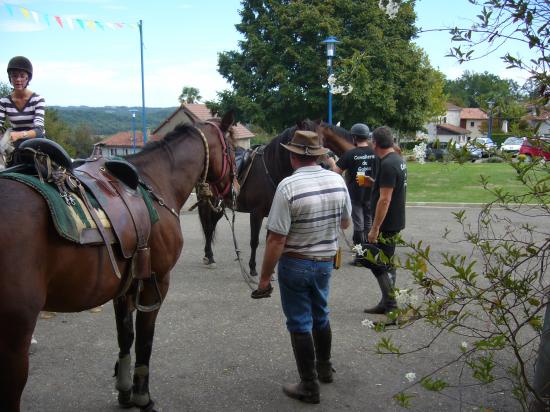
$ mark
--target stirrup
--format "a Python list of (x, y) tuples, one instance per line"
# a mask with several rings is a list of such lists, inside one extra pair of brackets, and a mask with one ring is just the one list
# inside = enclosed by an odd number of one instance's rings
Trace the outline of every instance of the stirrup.
[(154, 273), (152, 273), (151, 276), (155, 287), (155, 291), (158, 299), (156, 302), (151, 305), (140, 305), (140, 298), (141, 292), (144, 288), (143, 279), (138, 279), (138, 285), (136, 293), (135, 301), (135, 305), (136, 309), (142, 312), (151, 312), (159, 309), (161, 305), (162, 301), (162, 296)]

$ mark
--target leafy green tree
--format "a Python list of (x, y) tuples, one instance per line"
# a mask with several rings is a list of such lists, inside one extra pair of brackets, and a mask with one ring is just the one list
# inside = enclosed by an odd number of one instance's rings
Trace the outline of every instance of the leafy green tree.
[(68, 124), (64, 122), (60, 119), (56, 110), (55, 109), (47, 108), (45, 118), (45, 126), (46, 134), (48, 138), (55, 141), (65, 148), (71, 157), (75, 157), (76, 153), (73, 147), (69, 143), (70, 138), (71, 140), (72, 131)]
[[(451, 30), (452, 40), (459, 43), (459, 46), (451, 48), (450, 55), (456, 57), (461, 62), (479, 59), (491, 53), (499, 53), (499, 49), (505, 44), (518, 43), (524, 51), (522, 56), (505, 53), (500, 58), (511, 67), (520, 69), (530, 74), (532, 80), (536, 85), (537, 95), (546, 102), (550, 97), (550, 61), (548, 57), (550, 42), (550, 27), (549, 23), (550, 7), (548, 0), (468, 0), (473, 4), (478, 5), (482, 8), (477, 16), (478, 20), (470, 27), (464, 28), (456, 27)], [(489, 47), (478, 47), (481, 45)]]
[(87, 158), (92, 154), (93, 150), (93, 144), (100, 140), (98, 137), (94, 138), (91, 127), (87, 123), (77, 125), (73, 130), (73, 132), (67, 140), (67, 143), (73, 150), (74, 148), (75, 158)]
[(0, 95), (1, 97), (6, 96), (11, 93), (12, 88), (11, 87), (9, 84), (2, 82), (0, 82)]
[(477, 73), (469, 71), (465, 71), (460, 78), (453, 80), (446, 80), (444, 90), (449, 96), (450, 101), (462, 107), (476, 107), (487, 108), (487, 101), (492, 100), (497, 103), (512, 100), (516, 101), (522, 97), (519, 86), (515, 81), (507, 79), (502, 79), (498, 76), (485, 71), (484, 73)]
[(404, 3), (396, 16), (391, 18), (379, 6), (377, 1), (339, 0), (319, 0), (292, 2), (282, 0), (242, 1), (241, 22), (235, 26), (244, 37), (239, 50), (221, 53), (218, 60), (219, 72), (234, 88), (218, 94), (219, 102), (206, 102), (216, 114), (233, 107), (239, 120), (259, 125), (267, 131), (278, 131), (304, 118), (324, 118), (327, 111), (327, 86), (328, 80), (324, 45), (320, 42), (329, 35), (337, 36), (339, 42), (334, 63), (334, 72), (338, 85), (348, 90), (349, 94), (335, 94), (333, 104), (334, 119), (348, 125), (361, 121), (373, 126), (387, 124), (402, 131), (418, 130), (427, 119), (443, 110), (442, 75), (431, 67), (425, 54), (411, 42), (415, 35), (415, 15), (411, 2)]
[(200, 90), (194, 87), (186, 86), (184, 87), (183, 87), (182, 91), (178, 99), (181, 104), (186, 103), (191, 104), (199, 102), (202, 98), (202, 96), (200, 96)]

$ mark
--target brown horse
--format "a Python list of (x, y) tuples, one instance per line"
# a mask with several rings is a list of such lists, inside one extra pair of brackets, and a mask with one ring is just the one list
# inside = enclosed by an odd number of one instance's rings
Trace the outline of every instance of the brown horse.
[[(75, 312), (93, 308), (115, 298), (114, 302), (119, 348), (117, 387), (121, 406), (138, 406), (143, 411), (153, 411), (153, 402), (149, 395), (148, 370), (158, 309), (148, 312), (137, 311), (135, 323), (136, 330), (135, 363), (133, 381), (131, 374), (130, 350), (134, 339), (133, 315), (136, 291), (135, 284), (123, 295), (117, 297), (122, 286), (121, 281), (115, 274), (105, 246), (80, 246), (57, 235), (47, 204), (42, 196), (27, 186), (16, 181), (0, 178), (0, 301), (0, 411), (15, 412), (20, 410), (20, 398), (27, 380), (29, 359), (28, 355), (31, 338), (40, 311)], [(232, 184), (233, 177), (224, 164), (228, 154), (223, 149), (233, 118), (231, 114), (216, 122), (179, 126), (162, 140), (148, 144), (140, 153), (127, 157), (128, 161), (134, 165), (142, 179), (157, 197), (155, 207), (161, 219), (152, 226), (149, 241), (151, 253), (151, 270), (155, 273), (162, 301), (168, 290), (171, 270), (179, 258), (183, 245), (183, 238), (178, 214), (199, 179), (206, 177), (206, 181), (217, 182), (219, 189)], [(141, 305), (151, 305), (158, 297), (156, 288), (146, 287), (140, 293)], [(115, 247), (116, 259), (121, 273), (126, 273), (130, 265)]]
[[(290, 176), (293, 172), (290, 162), (289, 152), (280, 145), (289, 142), (296, 130), (317, 130), (323, 139), (324, 145), (338, 155), (354, 147), (350, 133), (344, 128), (306, 119), (295, 126), (288, 128), (261, 148), (261, 153), (251, 158), (249, 166), (244, 168), (247, 174), (246, 179), (242, 182), (238, 197), (236, 211), (250, 213), (250, 226), (251, 230), (250, 243), (251, 252), (249, 262), (250, 276), (256, 276), (256, 251), (259, 244), (259, 235), (263, 220), (269, 213), (277, 185), (286, 177)], [(209, 207), (199, 206), (199, 213), (203, 230), (205, 234), (205, 256), (202, 261), (213, 268), (215, 263), (212, 247), (213, 238), (216, 226), (223, 213), (214, 211)]]

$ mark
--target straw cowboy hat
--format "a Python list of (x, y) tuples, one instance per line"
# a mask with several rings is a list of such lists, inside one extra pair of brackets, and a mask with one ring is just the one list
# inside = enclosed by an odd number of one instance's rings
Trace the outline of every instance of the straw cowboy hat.
[(317, 133), (312, 131), (307, 131), (297, 130), (294, 135), (290, 142), (286, 145), (281, 143), (284, 148), (294, 153), (302, 155), (311, 156), (318, 156), (323, 155), (329, 152), (329, 150), (323, 147), (320, 142), (320, 139)]

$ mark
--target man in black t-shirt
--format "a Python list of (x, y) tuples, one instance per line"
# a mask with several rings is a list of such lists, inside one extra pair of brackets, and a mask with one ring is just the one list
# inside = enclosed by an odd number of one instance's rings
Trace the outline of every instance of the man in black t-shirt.
[(371, 308), (365, 309), (364, 313), (385, 314), (396, 308), (396, 303), (391, 291), (395, 284), (395, 269), (391, 264), (391, 259), (395, 252), (395, 238), (399, 232), (405, 228), (405, 211), (407, 176), (406, 164), (399, 154), (395, 152), (393, 137), (390, 129), (385, 126), (376, 129), (373, 133), (373, 143), (374, 151), (379, 159), (376, 169), (376, 179), (366, 179), (367, 184), (372, 184), (371, 207), (374, 212), (374, 217), (371, 229), (368, 234), (368, 245), (375, 245), (374, 250), (380, 249), (386, 257), (390, 259), (390, 264), (365, 264), (371, 269), (377, 280), (382, 293), (382, 299), (377, 305)]
[(367, 235), (371, 227), (371, 212), (370, 203), (371, 189), (368, 187), (360, 187), (356, 181), (356, 175), (361, 174), (368, 176), (374, 176), (374, 165), (376, 157), (372, 149), (369, 145), (370, 130), (366, 124), (359, 123), (353, 125), (350, 131), (356, 144), (355, 148), (344, 153), (337, 162), (333, 170), (337, 173), (341, 174), (346, 171), (346, 179), (348, 190), (352, 204), (352, 219), (354, 230), (352, 239), (354, 244), (361, 244), (366, 242)]

